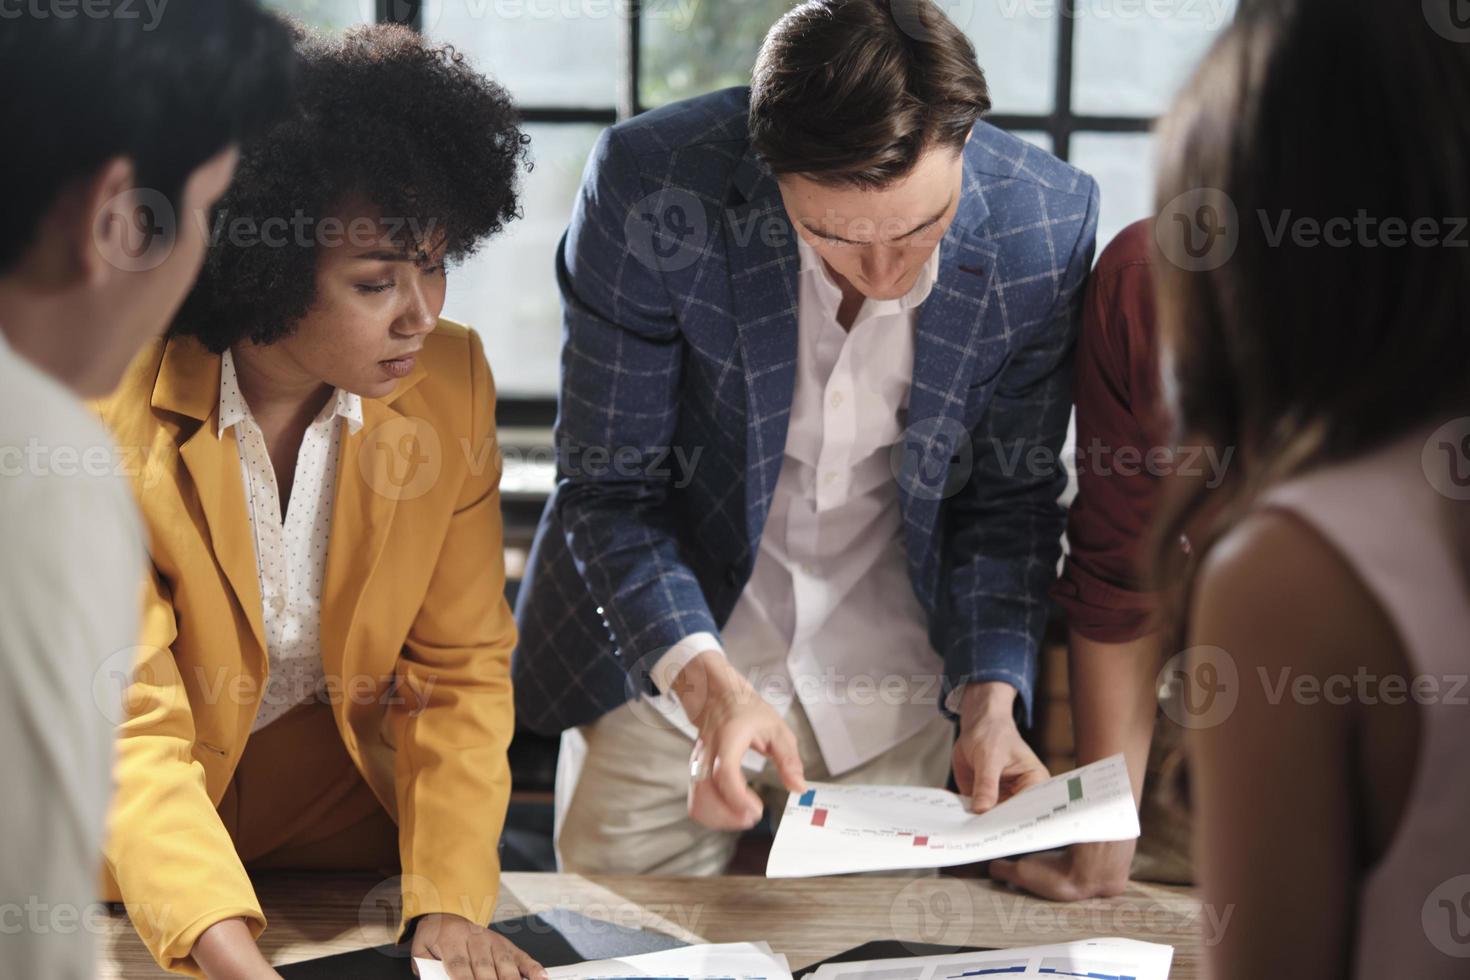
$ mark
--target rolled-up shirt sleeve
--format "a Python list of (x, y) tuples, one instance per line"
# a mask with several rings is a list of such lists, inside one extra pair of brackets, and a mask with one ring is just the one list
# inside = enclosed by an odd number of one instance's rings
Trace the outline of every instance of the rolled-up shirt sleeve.
[(1158, 596), (1145, 588), (1141, 562), (1162, 484), (1158, 464), (1169, 442), (1159, 395), (1157, 332), (1151, 279), (1150, 222), (1140, 221), (1128, 227), (1103, 251), (1089, 282), (1081, 324), (1075, 377), (1077, 494), (1068, 514), (1066, 561), (1052, 592), (1072, 631), (1098, 642), (1127, 642), (1153, 630)]

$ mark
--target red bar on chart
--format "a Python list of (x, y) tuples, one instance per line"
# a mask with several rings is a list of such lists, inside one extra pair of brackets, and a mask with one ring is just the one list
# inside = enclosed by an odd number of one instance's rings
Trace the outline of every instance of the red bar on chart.
[(929, 838), (927, 836), (917, 835), (914, 838), (913, 842), (915, 846), (927, 846)]
[(812, 826), (820, 827), (825, 825), (828, 810), (823, 808), (815, 808), (813, 811)]

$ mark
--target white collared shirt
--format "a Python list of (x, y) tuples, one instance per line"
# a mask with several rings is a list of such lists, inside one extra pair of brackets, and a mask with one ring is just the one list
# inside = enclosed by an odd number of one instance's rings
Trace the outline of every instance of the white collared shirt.
[(320, 644), (320, 610), (341, 439), (340, 417), (354, 434), (363, 424), (361, 397), (340, 388), (308, 427), (299, 449), (287, 511), (283, 520), (276, 477), (263, 434), (240, 391), (231, 351), (222, 356), (219, 410), (219, 435), (234, 427), (248, 512), (253, 532), (270, 675), (251, 732), (257, 731), (316, 695), (324, 676)]
[[(865, 300), (849, 332), (836, 322), (842, 293), (815, 249), (798, 238), (801, 264), (796, 378), (784, 457), (751, 577), (722, 631), (724, 654), (776, 709), (786, 713), (794, 698), (801, 701), (832, 776), (870, 760), (919, 732), (936, 716), (942, 664), (929, 641), (927, 618), (914, 593), (908, 573), (898, 487), (891, 455), (907, 424), (917, 312), (938, 278), (939, 250), (933, 252), (910, 291), (898, 300)], [(651, 679), (662, 692), (696, 654), (722, 645), (708, 633), (686, 637), (655, 664)], [(653, 700), (687, 731), (693, 730), (672, 697)]]

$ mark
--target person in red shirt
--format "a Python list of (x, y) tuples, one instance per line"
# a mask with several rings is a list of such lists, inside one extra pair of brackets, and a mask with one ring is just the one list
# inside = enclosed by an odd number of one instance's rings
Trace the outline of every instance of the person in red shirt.
[[(1126, 227), (1102, 252), (1088, 285), (1077, 355), (1075, 389), (1078, 492), (1069, 512), (1067, 535), (1069, 548), (1062, 575), (1051, 593), (1066, 615), (1069, 633), (1069, 668), (1078, 766), (1122, 752), (1126, 757), (1136, 801), (1141, 797), (1157, 705), (1155, 683), (1163, 651), (1163, 637), (1157, 621), (1157, 598), (1145, 585), (1143, 573), (1151, 521), (1164, 483), (1171, 433), (1160, 395), (1156, 322), (1151, 274), (1153, 221), (1143, 220)], [(990, 864), (990, 876), (1046, 898), (1066, 901), (1117, 895), (1126, 887), (1137, 841), (1077, 845), (1067, 850)]]

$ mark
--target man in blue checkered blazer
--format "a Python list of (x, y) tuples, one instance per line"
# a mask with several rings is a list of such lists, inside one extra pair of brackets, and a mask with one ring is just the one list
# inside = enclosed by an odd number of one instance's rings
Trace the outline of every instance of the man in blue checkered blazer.
[(990, 101), (969, 40), (926, 0), (810, 0), (784, 17), (765, 39), (751, 88), (727, 89), (651, 112), (606, 130), (593, 153), (557, 261), (565, 324), (556, 489), (544, 512), (516, 610), (522, 636), (513, 667), (519, 721), (538, 732), (564, 732), (557, 788), (557, 847), (562, 866), (578, 871), (716, 873), (730, 860), (736, 834), (811, 779), (943, 785), (951, 769), (978, 811), (1047, 775), (1018, 732), (1031, 713), (1037, 654), (1060, 550), (1065, 471), (1058, 462), (1071, 408), (1071, 363), (1082, 288), (1093, 254), (1098, 194), (1092, 178), (978, 119)]

